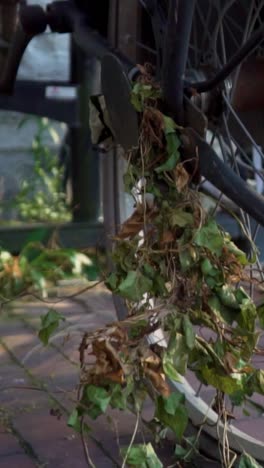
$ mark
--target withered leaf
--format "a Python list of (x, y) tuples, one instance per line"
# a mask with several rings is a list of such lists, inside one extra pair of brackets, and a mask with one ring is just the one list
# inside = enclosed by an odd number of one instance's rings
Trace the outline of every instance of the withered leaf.
[(132, 238), (138, 234), (142, 229), (144, 224), (144, 220), (143, 213), (140, 213), (139, 210), (135, 210), (132, 214), (122, 225), (120, 230), (116, 236), (114, 238), (122, 240), (120, 239)]
[(187, 171), (185, 169), (183, 165), (184, 164), (179, 163), (176, 167), (174, 172), (175, 176), (175, 181), (178, 192), (182, 192), (187, 186), (189, 182), (189, 175)]
[(168, 230), (164, 231), (163, 231), (161, 239), (161, 243), (164, 244), (170, 243), (174, 241), (174, 235), (172, 231)]
[(232, 353), (228, 352), (227, 351), (224, 357), (224, 364), (225, 370), (226, 370), (228, 374), (233, 373), (237, 371), (236, 367), (237, 361), (237, 359)]
[(146, 376), (149, 378), (152, 384), (160, 394), (164, 397), (168, 397), (171, 393), (170, 388), (168, 384), (165, 379), (164, 374), (162, 374), (147, 367), (145, 367), (144, 371)]

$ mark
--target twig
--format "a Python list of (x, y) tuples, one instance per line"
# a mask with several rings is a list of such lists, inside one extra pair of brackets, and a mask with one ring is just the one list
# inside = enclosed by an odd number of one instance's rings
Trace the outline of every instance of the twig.
[(135, 438), (137, 433), (139, 424), (140, 416), (139, 412), (137, 412), (137, 418), (133, 434), (128, 448), (121, 468), (125, 468), (126, 462), (130, 451), (132, 446), (134, 443)]
[(81, 289), (78, 291), (68, 296), (65, 296), (55, 301), (51, 301), (44, 299), (37, 295), (31, 292), (28, 292), (28, 295), (33, 297), (38, 300), (44, 303), (51, 304), (55, 304), (65, 301), (63, 300), (68, 300), (78, 296), (81, 295), (88, 290), (89, 290), (94, 288), (105, 281), (101, 280), (93, 284), (85, 287), (86, 288)]
[(89, 452), (88, 447), (85, 440), (84, 433), (84, 417), (82, 417), (81, 420), (81, 438), (84, 451), (86, 462), (88, 467), (96, 468), (96, 467), (91, 459)]

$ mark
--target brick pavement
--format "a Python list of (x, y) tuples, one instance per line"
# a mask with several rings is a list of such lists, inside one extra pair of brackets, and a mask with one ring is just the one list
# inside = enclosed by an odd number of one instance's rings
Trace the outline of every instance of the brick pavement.
[[(76, 396), (76, 386), (78, 382), (78, 347), (83, 331), (91, 330), (115, 320), (115, 313), (110, 294), (104, 288), (99, 287), (73, 300), (64, 300), (58, 304), (50, 305), (32, 301), (14, 302), (1, 316), (0, 355), (0, 468), (29, 468), (33, 467), (50, 468), (87, 468), (83, 453), (83, 447), (79, 435), (66, 426), (67, 416), (64, 412), (72, 410)], [(119, 456), (119, 443), (124, 446), (129, 445), (135, 424), (135, 417), (122, 411), (122, 414), (112, 411), (111, 417), (115, 422), (114, 428), (103, 416), (93, 423), (93, 438), (88, 438), (89, 455), (97, 468), (109, 468), (122, 465), (115, 463)], [(40, 318), (51, 306), (61, 312), (66, 317), (69, 324), (74, 327), (69, 340), (59, 337), (47, 348), (41, 347), (37, 334), (40, 324)], [(51, 409), (60, 410), (62, 414), (59, 419), (49, 413)], [(75, 291), (65, 290), (65, 296)], [(147, 408), (148, 412), (153, 410)]]
[[(76, 386), (78, 382), (78, 347), (83, 331), (92, 330), (116, 318), (110, 294), (101, 287), (97, 287), (74, 300), (62, 300), (59, 304), (47, 305), (38, 301), (26, 301), (14, 303), (6, 310), (2, 312), (1, 319), (0, 354), (0, 468), (29, 468), (33, 467), (52, 468), (85, 468), (87, 465), (84, 458), (82, 443), (78, 435), (66, 425), (67, 416), (65, 412), (72, 410), (76, 396)], [(89, 437), (88, 444), (90, 456), (97, 468), (110, 468), (118, 465), (112, 460), (117, 460), (119, 450), (117, 440), (118, 433), (120, 445), (128, 445), (135, 425), (134, 416), (124, 413), (116, 415), (113, 411), (112, 416), (116, 422), (116, 429), (109, 425), (106, 418), (100, 418), (93, 424), (94, 434), (97, 440), (93, 440)], [(73, 328), (69, 340), (59, 337), (47, 348), (40, 347), (37, 332), (40, 326), (40, 318), (50, 307), (54, 307), (64, 315)], [(251, 423), (254, 432), (259, 434), (263, 419), (254, 414), (249, 423), (242, 420), (239, 427), (243, 429)], [(204, 388), (201, 396), (211, 401), (212, 391)], [(216, 464), (202, 460), (197, 466), (215, 468)], [(62, 415), (59, 419), (50, 415), (50, 409), (61, 410)], [(173, 448), (165, 446), (162, 451), (165, 457)], [(190, 376), (195, 387), (199, 384)], [(149, 406), (147, 412), (153, 411)], [(60, 292), (66, 295), (67, 291)]]
[[(78, 381), (78, 346), (84, 329), (89, 330), (105, 324), (114, 318), (114, 311), (110, 294), (98, 287), (96, 289), (84, 294), (77, 300), (65, 300), (53, 306), (34, 301), (14, 303), (1, 315), (0, 363), (0, 468), (29, 468), (33, 467), (64, 468), (82, 468), (87, 466), (83, 456), (83, 448), (79, 436), (66, 425), (67, 416), (63, 414), (59, 419), (50, 415), (51, 408), (71, 411), (76, 395), (75, 391)], [(75, 328), (69, 340), (64, 343), (63, 338), (59, 338), (48, 348), (38, 347), (37, 331), (40, 325), (40, 318), (51, 306), (62, 313)], [(92, 459), (96, 460), (95, 465), (101, 468), (114, 466), (108, 456), (100, 450), (96, 442), (89, 438), (89, 449)], [(113, 432), (110, 437), (110, 428), (98, 422), (97, 434), (108, 439), (108, 448), (112, 450), (115, 437)], [(115, 456), (119, 449), (115, 443)], [(127, 431), (131, 430), (131, 425), (127, 425)], [(30, 354), (35, 346), (35, 353)]]

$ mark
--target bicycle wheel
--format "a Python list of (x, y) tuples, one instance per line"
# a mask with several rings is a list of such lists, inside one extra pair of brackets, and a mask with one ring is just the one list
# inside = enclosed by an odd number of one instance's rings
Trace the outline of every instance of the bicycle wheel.
[[(260, 97), (256, 96), (256, 86), (253, 94), (248, 87), (253, 69), (257, 82), (261, 81), (262, 63), (260, 47), (252, 53), (249, 60), (241, 67), (237, 67), (229, 78), (216, 89), (211, 92), (194, 97), (195, 104), (208, 121), (208, 126), (205, 137), (207, 141), (222, 161), (241, 177), (245, 179), (260, 192), (263, 178), (262, 161), (264, 157), (261, 147), (264, 146), (262, 126), (264, 111)], [(186, 76), (194, 82), (207, 79), (216, 69), (221, 69), (262, 22), (264, 17), (264, 1), (210, 0), (203, 0), (196, 3), (191, 36)], [(131, 213), (131, 199), (124, 197), (122, 178), (122, 156), (117, 152), (107, 160), (106, 175), (104, 186), (106, 203), (105, 208), (107, 233), (114, 233), (118, 227)], [(218, 416), (211, 408), (208, 398), (212, 399), (212, 394), (207, 394), (190, 373), (181, 385), (172, 381), (173, 386), (185, 393), (191, 419), (195, 425), (202, 423), (206, 417), (208, 423), (204, 427), (205, 432), (217, 440), (220, 436), (215, 426)], [(259, 434), (246, 434), (245, 429), (245, 421), (238, 420), (228, 426), (228, 430), (230, 447), (239, 452), (244, 450), (264, 462), (264, 443)], [(234, 209), (239, 214), (243, 230), (249, 239), (255, 240), (260, 228), (250, 220), (251, 210), (243, 211), (239, 206)], [(202, 179), (200, 190), (206, 189), (216, 200), (216, 207), (221, 205), (226, 194), (221, 193)], [(120, 300), (114, 299), (119, 319), (126, 315), (125, 304)], [(263, 274), (260, 262), (257, 258), (256, 264), (263, 281)], [(247, 94), (242, 92), (247, 88)], [(260, 406), (264, 403), (261, 398)], [(250, 292), (254, 293), (253, 287)], [(261, 365), (259, 359), (257, 364)]]

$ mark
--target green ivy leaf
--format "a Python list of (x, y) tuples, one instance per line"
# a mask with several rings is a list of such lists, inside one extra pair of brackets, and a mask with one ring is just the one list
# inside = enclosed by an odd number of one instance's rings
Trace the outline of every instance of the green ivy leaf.
[(242, 381), (237, 378), (232, 377), (227, 375), (222, 375), (217, 372), (215, 368), (210, 368), (207, 366), (205, 366), (200, 369), (202, 376), (207, 383), (212, 386), (229, 395), (242, 389)]
[(40, 272), (33, 268), (31, 268), (30, 271), (31, 280), (35, 287), (41, 292), (43, 296), (46, 296), (46, 288), (47, 282), (46, 284), (46, 279), (43, 273)]
[(161, 462), (158, 458), (150, 442), (147, 445), (143, 444), (133, 445), (129, 450), (128, 455), (126, 447), (121, 449), (121, 455), (125, 458), (126, 456), (126, 462), (128, 466), (140, 468), (163, 468), (163, 464)]
[(222, 286), (223, 287), (217, 289), (217, 293), (223, 305), (227, 307), (239, 310), (240, 306), (235, 293), (235, 289), (231, 286), (230, 286), (226, 284)]
[(144, 274), (148, 277), (152, 279), (154, 279), (155, 275), (156, 275), (156, 271), (155, 270), (152, 266), (147, 263), (146, 262), (143, 266)]
[(45, 346), (49, 343), (49, 339), (52, 334), (59, 326), (60, 321), (64, 321), (65, 319), (62, 315), (55, 310), (54, 309), (50, 309), (46, 315), (41, 317), (41, 328), (39, 331), (38, 335), (40, 339)]
[(177, 226), (182, 227), (184, 227), (188, 225), (192, 225), (194, 220), (193, 216), (194, 215), (181, 209), (176, 209), (178, 210), (173, 211), (170, 216), (170, 225), (173, 227)]
[(238, 318), (238, 322), (240, 326), (253, 333), (255, 330), (255, 322), (257, 315), (257, 313), (255, 305), (252, 301), (252, 300), (248, 298), (243, 300), (241, 305), (240, 308), (240, 313)]
[(120, 385), (121, 384), (115, 384), (112, 390), (110, 403), (113, 408), (116, 408), (121, 410), (125, 410), (127, 406), (127, 403), (126, 396), (123, 390)]
[(241, 457), (240, 459), (239, 468), (261, 468), (261, 465), (258, 464), (257, 461), (248, 454), (245, 451)]
[(145, 276), (138, 270), (136, 271), (129, 271), (125, 279), (119, 284), (118, 291), (122, 296), (131, 301), (137, 302), (137, 301), (141, 300), (144, 294), (151, 291), (153, 285), (153, 281)]
[(176, 435), (179, 440), (181, 440), (187, 426), (188, 422), (188, 414), (187, 410), (185, 406), (182, 402), (184, 398), (184, 396), (179, 397), (173, 393), (167, 398), (160, 396), (157, 398), (156, 405), (155, 417), (172, 430)]
[(223, 236), (219, 228), (214, 220), (210, 220), (210, 221), (199, 229), (196, 233), (194, 237), (194, 243), (199, 246), (207, 249), (218, 256), (221, 255), (224, 242)]
[(167, 291), (165, 280), (163, 276), (156, 274), (153, 281), (153, 292), (158, 296), (163, 296), (167, 294), (168, 293), (168, 289)]
[(175, 131), (176, 126), (172, 119), (168, 117), (164, 119), (165, 129), (165, 133), (167, 148), (168, 158), (166, 162), (154, 169), (158, 174), (162, 172), (169, 171), (173, 170), (176, 166), (180, 159), (179, 147), (181, 143), (179, 138)]
[(192, 256), (188, 247), (184, 249), (179, 251), (179, 258), (181, 267), (183, 272), (185, 272), (189, 270), (193, 265), (194, 264), (194, 260)]
[(172, 171), (176, 166), (179, 160), (179, 156), (180, 157), (179, 151), (174, 151), (169, 157), (164, 164), (160, 165), (159, 167), (155, 168), (155, 172), (159, 174), (163, 172), (170, 171)]
[(224, 280), (224, 278), (223, 274), (221, 270), (214, 266), (208, 258), (206, 258), (202, 260), (201, 265), (201, 270), (207, 282), (210, 287), (218, 286), (218, 287), (222, 285)]
[(224, 305), (216, 295), (208, 298), (208, 304), (215, 315), (222, 320), (226, 321), (227, 323), (231, 324), (236, 320), (238, 315), (238, 311), (237, 310), (233, 308), (229, 308), (225, 306)]
[(229, 396), (231, 403), (236, 406), (241, 406), (245, 400), (245, 392), (243, 390), (239, 390), (233, 393), (233, 394)]
[(134, 107), (138, 112), (142, 112), (144, 107), (144, 101), (147, 99), (158, 99), (161, 95), (161, 93), (159, 89), (157, 89), (153, 88), (153, 86), (137, 82), (133, 87), (131, 94), (131, 102)]
[(173, 392), (168, 398), (164, 398), (164, 407), (167, 413), (171, 415), (173, 415), (175, 414), (175, 410), (180, 406), (185, 403), (185, 395), (182, 393), (177, 392)]
[[(29, 243), (25, 245), (25, 247), (21, 250), (20, 255), (20, 259), (23, 258), (24, 258), (29, 262), (33, 262), (31, 261), (35, 260), (43, 254), (44, 249), (42, 245), (38, 242), (29, 242)], [(36, 233), (40, 232), (37, 229)]]
[(105, 284), (111, 291), (115, 291), (117, 289), (118, 283), (118, 278), (116, 274), (117, 273), (112, 272), (108, 277), (105, 282)]
[(264, 304), (258, 307), (257, 308), (257, 313), (259, 321), (259, 325), (262, 327), (260, 328), (264, 328)]
[(143, 319), (139, 320), (129, 328), (128, 332), (130, 340), (131, 339), (136, 338), (142, 334), (145, 330), (148, 325), (148, 321)]
[(67, 425), (72, 428), (77, 432), (80, 432), (81, 430), (81, 426), (78, 411), (77, 409), (74, 409), (70, 415), (67, 422)]
[(177, 458), (177, 459), (184, 460), (187, 455), (190, 449), (185, 448), (178, 444), (176, 444), (175, 450), (175, 454)]
[(165, 352), (163, 356), (162, 362), (163, 370), (167, 377), (172, 380), (178, 382), (182, 383), (182, 379), (181, 377), (175, 368), (172, 355), (169, 353)]
[(170, 337), (168, 345), (167, 352), (171, 359), (171, 361), (176, 371), (180, 373), (181, 375), (185, 375), (187, 369), (188, 357), (188, 349), (186, 345), (185, 337), (179, 333), (174, 334), (174, 332)]
[(188, 316), (186, 315), (184, 315), (183, 320), (183, 328), (185, 339), (186, 344), (189, 349), (191, 350), (194, 348), (195, 342), (195, 337), (196, 337), (193, 326)]
[(189, 437), (185, 437), (184, 442), (184, 446), (177, 444), (176, 445), (175, 450), (175, 454), (177, 458), (178, 459), (183, 460), (187, 462), (190, 462), (198, 452), (198, 441), (196, 436), (191, 436)]
[(258, 370), (256, 373), (256, 377), (258, 384), (258, 390), (263, 396), (264, 394), (264, 370)]
[[(109, 404), (111, 399), (111, 395), (109, 395), (107, 391), (104, 388), (92, 385), (87, 385), (85, 391), (85, 396), (88, 401), (89, 402), (93, 404), (95, 410), (99, 410), (101, 412), (99, 413), (104, 413), (106, 410)], [(90, 416), (90, 411), (89, 414)]]
[(164, 131), (166, 135), (170, 134), (171, 133), (175, 133), (176, 128), (176, 124), (172, 118), (165, 115), (163, 115), (164, 125)]
[(235, 255), (241, 265), (248, 265), (249, 263), (245, 253), (241, 250), (230, 240), (225, 239), (225, 248), (227, 248), (229, 252)]

